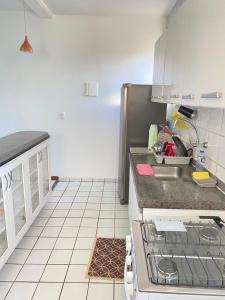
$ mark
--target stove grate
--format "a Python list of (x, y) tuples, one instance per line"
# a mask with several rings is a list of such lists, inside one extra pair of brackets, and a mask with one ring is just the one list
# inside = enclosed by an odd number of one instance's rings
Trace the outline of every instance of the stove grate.
[(143, 223), (141, 224), (143, 238), (146, 243), (171, 244), (182, 245), (197, 245), (220, 246), (225, 246), (225, 232), (217, 226), (210, 223), (194, 223), (188, 222), (190, 223), (184, 223), (186, 228), (187, 232), (167, 232), (165, 231), (161, 232), (157, 232), (154, 223)]
[(192, 255), (186, 255), (184, 251), (178, 254), (170, 252), (171, 253), (166, 253), (161, 250), (156, 251), (152, 249), (147, 255), (147, 260), (149, 271), (151, 281), (156, 284), (166, 285), (181, 286), (197, 287), (212, 288), (225, 288), (225, 259), (222, 252), (215, 256), (209, 252), (204, 256), (200, 256), (197, 251)]

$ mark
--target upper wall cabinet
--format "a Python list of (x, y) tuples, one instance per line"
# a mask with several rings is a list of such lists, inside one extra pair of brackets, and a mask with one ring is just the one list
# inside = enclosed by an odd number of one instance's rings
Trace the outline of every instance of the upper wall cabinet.
[(164, 82), (164, 72), (165, 64), (166, 46), (166, 40), (167, 36), (166, 33), (163, 33), (161, 37), (158, 40), (155, 45), (155, 50), (154, 65), (153, 84), (156, 85), (162, 85)]
[(168, 86), (166, 85), (165, 80), (165, 61), (166, 57), (167, 37), (167, 32), (164, 32), (160, 38), (158, 40), (155, 45), (154, 69), (153, 78), (153, 86), (152, 97), (152, 101), (155, 102), (167, 103), (170, 98), (171, 91), (170, 90), (170, 85)]
[(163, 73), (159, 62), (160, 53), (162, 49), (160, 46), (161, 37), (156, 44), (155, 51), (155, 57), (157, 61), (154, 68), (154, 84), (171, 85), (170, 96), (163, 102), (174, 103), (179, 103), (190, 106), (225, 107), (225, 78), (224, 74), (225, 70), (225, 41), (224, 37), (225, 27), (225, 0), (187, 0), (180, 8), (169, 24), (162, 37), (165, 42), (163, 47), (164, 55), (164, 66)]

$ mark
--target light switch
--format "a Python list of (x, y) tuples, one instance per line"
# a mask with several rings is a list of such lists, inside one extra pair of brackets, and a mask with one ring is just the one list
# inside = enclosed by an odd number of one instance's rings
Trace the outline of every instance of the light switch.
[(96, 97), (98, 96), (99, 84), (96, 82), (85, 82), (84, 87), (84, 95), (90, 97)]
[(64, 120), (66, 116), (66, 113), (64, 112), (60, 112), (58, 116), (60, 120)]

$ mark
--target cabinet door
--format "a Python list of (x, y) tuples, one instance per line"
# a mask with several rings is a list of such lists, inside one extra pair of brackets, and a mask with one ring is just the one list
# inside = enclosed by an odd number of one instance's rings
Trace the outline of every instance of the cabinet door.
[(35, 211), (38, 207), (40, 203), (40, 196), (39, 187), (38, 168), (38, 158), (37, 154), (35, 154), (29, 158), (29, 166), (30, 184), (31, 202), (32, 213), (36, 212)]
[(169, 99), (168, 97), (168, 103), (181, 104), (182, 99), (182, 95), (186, 93), (183, 88), (186, 88), (187, 81), (186, 83), (184, 79), (185, 76), (184, 71), (186, 44), (187, 45), (185, 28), (183, 22), (182, 16), (179, 9), (175, 16), (171, 20), (166, 31), (167, 33), (167, 39), (165, 57), (164, 85), (171, 86), (171, 94)]
[(196, 54), (196, 45), (198, 42), (198, 38), (196, 34), (196, 25), (194, 21), (184, 8), (186, 4), (186, 2), (177, 12), (169, 24), (167, 35), (167, 45), (165, 63), (165, 75), (164, 84), (171, 85), (171, 96), (170, 103), (181, 104), (189, 106), (199, 106), (199, 96), (195, 86), (198, 85), (196, 69), (198, 62), (198, 57)]
[(8, 247), (7, 231), (6, 228), (5, 211), (5, 205), (3, 197), (2, 179), (0, 177), (0, 257), (2, 256), (7, 249)]
[(182, 68), (180, 69), (179, 73), (182, 79), (182, 94), (183, 96), (182, 101), (182, 105), (193, 106), (199, 106), (199, 80), (198, 76), (199, 68), (198, 66), (200, 57), (198, 51), (199, 37), (197, 33), (198, 22), (191, 16), (184, 10), (181, 9), (177, 17), (177, 25), (180, 29), (179, 41), (179, 46), (180, 60), (182, 64)]
[(159, 61), (160, 57), (159, 59), (160, 53), (160, 40), (159, 38), (155, 44), (154, 51), (154, 60), (153, 77), (153, 85), (158, 85), (159, 83), (159, 63), (160, 65)]
[(169, 25), (167, 43), (167, 49), (165, 63), (165, 84), (171, 84), (174, 88), (174, 92), (182, 94), (182, 104), (189, 106), (225, 107), (225, 81), (224, 76), (225, 62), (224, 58), (225, 48), (224, 34), (225, 28), (225, 20), (224, 16), (225, 6), (225, 1), (221, 0), (217, 0), (213, 1), (209, 0), (190, 0), (184, 2), (172, 19)]
[(42, 198), (43, 198), (49, 193), (50, 189), (49, 171), (49, 159), (48, 152), (48, 148), (47, 145), (44, 149), (39, 152), (39, 157), (40, 173), (40, 177), (41, 177), (40, 181), (42, 186), (41, 185), (42, 194)]
[(163, 85), (164, 83), (165, 64), (165, 59), (167, 43), (167, 31), (165, 31), (161, 36), (159, 40), (160, 43), (159, 48), (159, 53), (158, 74), (158, 84)]
[(152, 102), (167, 103), (170, 96), (170, 89), (165, 85), (164, 87), (164, 81), (165, 63), (165, 59), (167, 43), (167, 31), (162, 34), (162, 35), (156, 43), (155, 46), (154, 68), (153, 81), (152, 98)]
[(19, 233), (26, 223), (27, 220), (26, 215), (25, 199), (23, 173), (23, 167), (22, 163), (10, 171), (10, 179), (9, 188), (11, 191), (12, 200), (13, 204), (13, 211), (14, 217), (15, 231), (16, 235)]
[[(225, 76), (224, 78), (225, 62), (224, 56), (225, 50), (225, 42), (224, 38), (225, 26), (225, 20), (224, 16), (225, 8), (225, 1), (218, 0), (214, 1), (206, 0), (198, 0), (196, 5), (196, 1), (193, 0), (186, 4), (186, 8), (192, 13), (191, 19), (195, 26), (195, 35), (196, 37), (195, 46), (196, 59), (195, 63), (196, 83), (200, 98), (200, 106), (211, 107), (225, 107)], [(222, 97), (213, 96), (222, 92)], [(196, 11), (199, 13), (194, 13)]]

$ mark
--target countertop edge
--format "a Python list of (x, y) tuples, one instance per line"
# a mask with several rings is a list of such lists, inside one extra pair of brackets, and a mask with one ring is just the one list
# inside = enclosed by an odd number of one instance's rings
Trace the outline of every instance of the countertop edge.
[(137, 187), (138, 183), (137, 182), (137, 176), (135, 168), (135, 163), (134, 165), (133, 157), (134, 153), (129, 153), (130, 166), (131, 166), (133, 174), (134, 181), (134, 185), (135, 189), (138, 199), (138, 207), (142, 209), (145, 208), (143, 205), (144, 200), (143, 202), (142, 200)]
[[(34, 131), (35, 134), (40, 133), (40, 136), (36, 136), (29, 141), (27, 141), (23, 144), (19, 145), (18, 147), (11, 150), (8, 150), (6, 154), (5, 152), (3, 155), (3, 158), (0, 159), (0, 167), (4, 166), (6, 164), (36, 146), (50, 138), (50, 135), (46, 132), (40, 132)], [(13, 136), (21, 134), (22, 137), (22, 134), (32, 133), (32, 131), (29, 132), (25, 131), (23, 132), (17, 132), (13, 134), (2, 138), (3, 139), (8, 139), (10, 142), (10, 137), (11, 137), (13, 141)]]

